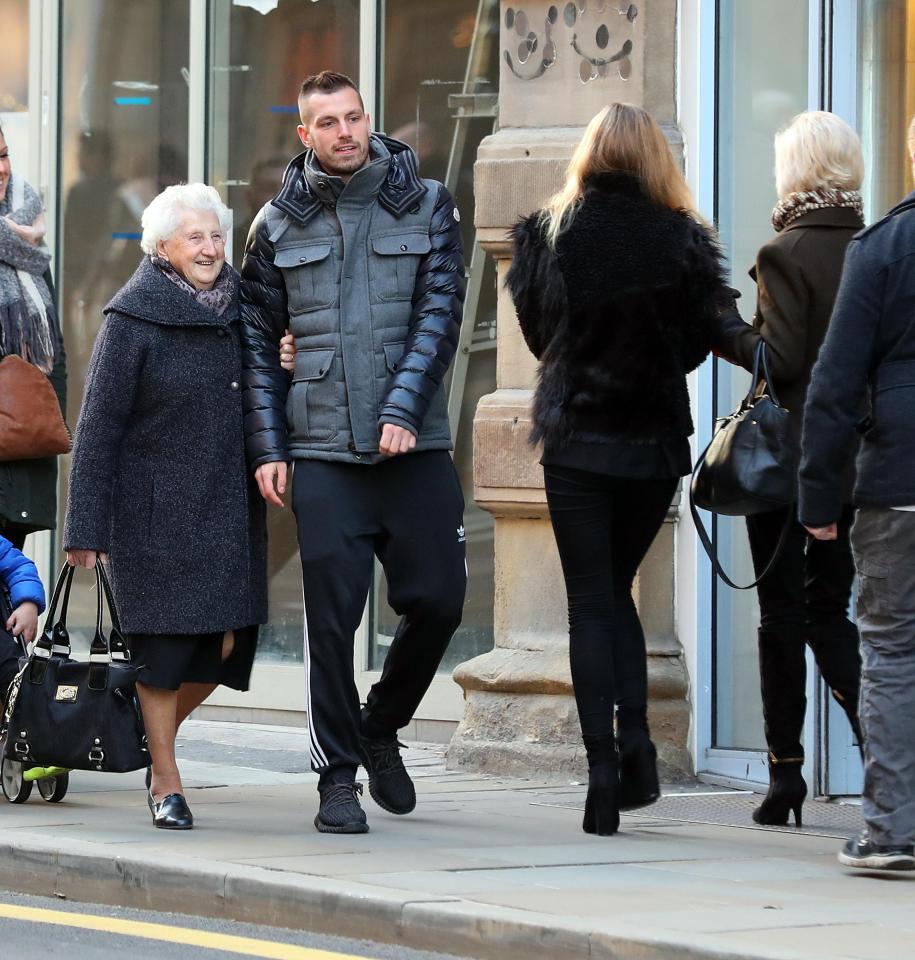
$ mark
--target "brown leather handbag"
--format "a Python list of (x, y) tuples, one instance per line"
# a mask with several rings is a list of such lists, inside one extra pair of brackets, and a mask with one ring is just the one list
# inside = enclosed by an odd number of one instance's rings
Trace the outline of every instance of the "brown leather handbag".
[(35, 366), (18, 356), (11, 354), (0, 360), (0, 461), (11, 461), (49, 457), (69, 452), (71, 448), (71, 435), (64, 421), (56, 394), (48, 377)]

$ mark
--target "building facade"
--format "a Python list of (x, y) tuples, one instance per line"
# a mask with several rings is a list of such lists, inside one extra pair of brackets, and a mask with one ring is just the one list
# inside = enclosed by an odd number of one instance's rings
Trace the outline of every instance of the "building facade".
[[(46, 203), (69, 365), (69, 422), (75, 422), (87, 363), (104, 304), (138, 263), (139, 212), (162, 186), (184, 180), (206, 180), (218, 188), (235, 216), (228, 257), (239, 266), (249, 220), (275, 189), (286, 161), (297, 151), (295, 99), (303, 75), (328, 67), (357, 77), (376, 127), (414, 145), (425, 174), (447, 182), (463, 213), (469, 284), (462, 339), (448, 387), (458, 469), (466, 495), (470, 589), (464, 622), (408, 736), (451, 741), (450, 762), (480, 768), (580, 771), (582, 764), (568, 674), (564, 599), (534, 454), (523, 441), (534, 362), (524, 349), (500, 280), (509, 263), (504, 231), (516, 217), (537, 207), (560, 182), (568, 155), (588, 118), (610, 99), (641, 103), (657, 117), (682, 160), (701, 211), (717, 222), (747, 319), (756, 298), (747, 271), (771, 230), (768, 217), (775, 200), (772, 141), (774, 132), (804, 108), (833, 109), (858, 128), (866, 151), (866, 218), (873, 221), (910, 188), (903, 135), (915, 108), (915, 0), (569, 0), (0, 0), (0, 115), (16, 171), (40, 188)], [(652, 714), (668, 773), (759, 784), (766, 780), (755, 644), (756, 599), (715, 584), (678, 499), (638, 578), (638, 599), (649, 640)], [(276, 511), (270, 519), (271, 624), (264, 634), (250, 694), (217, 693), (211, 715), (303, 722), (301, 589), (291, 516)], [(820, 792), (855, 793), (861, 770), (846, 728), (811, 670), (807, 773)], [(709, 439), (715, 416), (730, 409), (747, 384), (744, 373), (711, 359), (691, 379), (697, 450)], [(365, 689), (377, 675), (394, 628), (380, 573), (356, 645), (356, 668)], [(721, 556), (736, 574), (750, 580), (748, 552), (741, 524), (723, 519), (714, 530)], [(57, 555), (53, 535), (31, 542), (48, 575)]]

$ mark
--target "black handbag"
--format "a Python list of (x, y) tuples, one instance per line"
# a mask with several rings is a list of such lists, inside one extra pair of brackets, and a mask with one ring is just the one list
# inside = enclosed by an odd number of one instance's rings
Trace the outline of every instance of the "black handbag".
[[(0, 733), (3, 757), (31, 766), (54, 766), (91, 771), (123, 772), (146, 768), (150, 763), (140, 709), (135, 687), (139, 669), (131, 665), (129, 651), (121, 630), (108, 578), (101, 561), (95, 564), (97, 599), (96, 625), (88, 662), (72, 660), (66, 621), (70, 592), (75, 569), (66, 564), (59, 574), (43, 633), (33, 646), (32, 653), (20, 661), (20, 668), (10, 690)], [(103, 596), (112, 623), (108, 638), (103, 631)], [(63, 594), (59, 618), (56, 610)]]
[(712, 440), (700, 457), (693, 472), (690, 488), (690, 508), (699, 538), (716, 572), (726, 584), (736, 589), (749, 589), (756, 586), (770, 572), (782, 550), (794, 516), (794, 509), (789, 509), (773, 556), (753, 583), (742, 586), (735, 584), (721, 566), (708, 533), (698, 513), (698, 507), (720, 515), (745, 516), (794, 506), (797, 487), (797, 452), (791, 432), (789, 411), (778, 403), (769, 372), (764, 341), (760, 342), (755, 353), (750, 389), (737, 410), (728, 416), (718, 420)]

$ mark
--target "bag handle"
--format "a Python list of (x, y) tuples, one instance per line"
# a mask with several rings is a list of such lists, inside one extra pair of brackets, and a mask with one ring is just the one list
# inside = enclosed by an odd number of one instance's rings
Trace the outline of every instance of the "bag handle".
[(744, 406), (749, 406), (756, 397), (760, 381), (760, 370), (762, 370), (762, 378), (765, 383), (765, 389), (773, 403), (777, 406), (781, 406), (777, 397), (769, 369), (765, 340), (760, 339), (755, 351), (750, 387), (744, 401)]
[[(33, 646), (32, 655), (48, 660), (52, 655), (70, 656), (70, 639), (66, 624), (67, 611), (74, 572), (74, 568), (65, 562), (60, 570), (49, 607), (44, 630)], [(63, 593), (60, 617), (57, 620), (57, 609), (61, 599), (61, 593)]]
[[(129, 661), (130, 657), (129, 650), (122, 631), (107, 573), (101, 561), (96, 561), (95, 570), (97, 599), (95, 632), (90, 647), (90, 663), (109, 663), (114, 660)], [(60, 570), (49, 608), (45, 629), (34, 645), (32, 653), (39, 658), (47, 660), (53, 655), (71, 656), (70, 638), (66, 623), (71, 589), (76, 568), (65, 562)], [(111, 624), (110, 636), (106, 637), (103, 628), (103, 596)], [(56, 616), (60, 604), (60, 616)]]
[[(699, 538), (715, 572), (721, 580), (733, 589), (744, 590), (755, 588), (772, 570), (781, 553), (786, 542), (793, 518), (793, 512), (791, 507), (787, 508), (786, 517), (780, 535), (772, 556), (761, 573), (752, 583), (745, 585), (738, 585), (729, 576), (720, 563), (710, 536), (703, 523), (694, 499), (692, 488), (690, 485), (689, 498), (690, 512)], [(696, 466), (697, 471), (706, 458), (704, 452)]]

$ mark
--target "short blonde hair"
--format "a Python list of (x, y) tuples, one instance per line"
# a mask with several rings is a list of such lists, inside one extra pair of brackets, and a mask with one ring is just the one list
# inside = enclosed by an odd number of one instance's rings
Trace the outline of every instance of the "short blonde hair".
[(860, 190), (864, 174), (863, 153), (859, 137), (850, 125), (835, 114), (823, 111), (809, 111), (797, 115), (788, 126), (775, 135), (775, 172), (777, 193), (781, 200), (790, 194), (822, 188), (849, 190)]
[(143, 212), (141, 220), (142, 231), (141, 248), (148, 255), (156, 254), (158, 240), (166, 241), (172, 236), (180, 224), (182, 211), (205, 211), (214, 213), (218, 218), (223, 235), (227, 235), (232, 226), (232, 215), (214, 187), (201, 183), (170, 185), (154, 198)]
[(638, 179), (644, 192), (650, 199), (663, 206), (685, 212), (699, 220), (691, 193), (661, 128), (648, 112), (640, 107), (615, 101), (601, 110), (589, 123), (568, 165), (564, 185), (546, 204), (543, 217), (548, 242), (554, 249), (559, 234), (569, 226), (583, 197), (585, 180), (592, 175), (613, 171), (629, 173)]
[(914, 115), (908, 127), (907, 142), (908, 152), (910, 161), (915, 160), (915, 117)]

